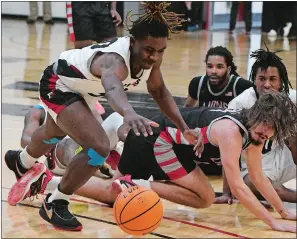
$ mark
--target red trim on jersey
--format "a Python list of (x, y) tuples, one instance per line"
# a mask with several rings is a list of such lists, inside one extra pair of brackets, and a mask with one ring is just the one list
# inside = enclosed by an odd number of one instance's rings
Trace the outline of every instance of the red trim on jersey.
[(165, 131), (162, 131), (159, 136), (161, 138), (167, 142), (168, 144), (172, 144), (172, 139), (170, 135)]
[(58, 105), (47, 101), (40, 96), (41, 101), (50, 109), (56, 113), (57, 114), (58, 114), (64, 109), (68, 106), (64, 105)]
[(182, 167), (180, 167), (180, 168), (176, 170), (169, 173), (167, 173), (167, 175), (170, 179), (171, 180), (179, 179), (180, 178), (188, 174), (184, 168)]
[(71, 65), (70, 66), (82, 79), (86, 79), (86, 78), (75, 66)]
[(166, 166), (174, 163), (178, 161), (177, 157), (175, 157), (173, 158), (168, 160), (160, 163), (159, 164), (160, 167)]
[(154, 152), (154, 155), (157, 156), (167, 153), (171, 151), (172, 151), (171, 147), (169, 150), (167, 150), (160, 152)]
[(177, 129), (176, 134), (176, 142), (177, 144), (181, 144), (181, 131)]
[(156, 143), (155, 142), (153, 146), (155, 147), (159, 147), (164, 145), (162, 144)]
[(201, 128), (201, 130), (200, 131), (203, 137), (203, 143), (205, 144), (209, 143), (208, 137), (207, 136), (207, 132), (206, 134), (208, 127), (209, 126)]
[(56, 88), (56, 83), (58, 79), (59, 79), (57, 75), (52, 74), (49, 80), (48, 88), (52, 90), (53, 92)]

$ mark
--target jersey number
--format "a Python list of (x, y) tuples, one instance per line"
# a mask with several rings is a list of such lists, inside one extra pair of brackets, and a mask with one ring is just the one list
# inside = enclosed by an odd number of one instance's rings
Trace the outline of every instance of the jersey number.
[(118, 40), (118, 38), (113, 38), (113, 39), (105, 41), (95, 44), (91, 46), (91, 49), (104, 48), (105, 48), (109, 46)]

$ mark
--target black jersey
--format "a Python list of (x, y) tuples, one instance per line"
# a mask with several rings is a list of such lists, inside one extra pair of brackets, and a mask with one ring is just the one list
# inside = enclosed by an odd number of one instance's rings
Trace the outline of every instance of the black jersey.
[(227, 108), (230, 101), (245, 90), (253, 86), (252, 82), (245, 80), (238, 76), (232, 75), (230, 76), (229, 81), (225, 88), (217, 92), (213, 92), (213, 91), (209, 82), (209, 78), (206, 74), (202, 76), (196, 77), (192, 79), (189, 85), (188, 90), (190, 97), (199, 101), (199, 106), (214, 107)]

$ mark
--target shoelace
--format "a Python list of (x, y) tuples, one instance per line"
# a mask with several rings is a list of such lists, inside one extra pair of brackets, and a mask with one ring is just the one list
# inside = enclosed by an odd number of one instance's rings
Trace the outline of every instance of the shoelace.
[(40, 193), (42, 185), (43, 174), (41, 177), (41, 181), (40, 179), (34, 183), (30, 186), (30, 200), (31, 202), (34, 201), (34, 197), (35, 195), (37, 200), (39, 197), (38, 198), (38, 193)]
[(135, 186), (136, 184), (133, 183), (126, 180), (120, 180), (120, 184), (125, 186), (127, 188)]

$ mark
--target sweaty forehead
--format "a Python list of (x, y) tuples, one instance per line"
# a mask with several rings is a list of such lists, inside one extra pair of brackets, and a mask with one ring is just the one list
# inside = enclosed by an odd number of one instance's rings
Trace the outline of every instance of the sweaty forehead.
[(150, 47), (156, 50), (159, 50), (167, 47), (167, 38), (157, 38), (149, 36), (147, 37), (146, 38), (141, 40), (140, 42), (143, 47)]

